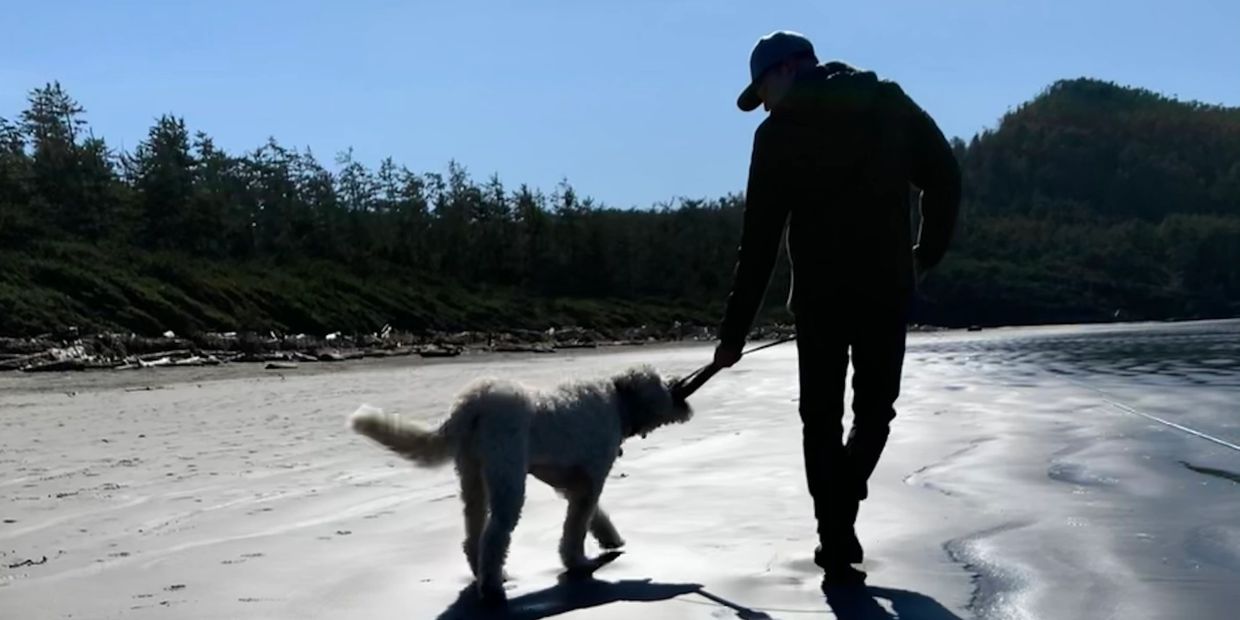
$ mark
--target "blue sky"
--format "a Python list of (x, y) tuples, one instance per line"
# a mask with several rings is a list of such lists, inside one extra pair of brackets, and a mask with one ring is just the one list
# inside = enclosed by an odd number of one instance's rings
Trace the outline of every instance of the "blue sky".
[(784, 27), (810, 35), (823, 59), (841, 59), (897, 81), (936, 118), (947, 134), (968, 138), (1058, 78), (1092, 76), (1212, 103), (1240, 105), (1240, 3), (1233, 0), (1130, 1), (878, 0), (867, 2), (735, 2), (719, 0), (521, 1), (327, 2), (278, 0), (33, 2), (5, 0), (6, 36), (0, 42), (0, 116), (16, 117), (30, 88), (57, 79), (86, 107), (90, 126), (114, 146), (133, 147), (160, 113), (173, 112), (232, 152), (255, 148), (271, 135), (287, 146), (311, 148), (325, 163), (350, 145), (359, 159), (371, 165), (387, 155), (417, 171), (437, 171), (456, 158), (478, 178), (497, 173), (511, 188), (522, 181), (549, 190), (565, 176), (580, 191), (613, 206), (643, 206), (678, 196), (715, 196), (742, 189), (753, 131), (762, 113), (742, 114), (733, 104), (747, 77), (747, 56), (756, 37)]

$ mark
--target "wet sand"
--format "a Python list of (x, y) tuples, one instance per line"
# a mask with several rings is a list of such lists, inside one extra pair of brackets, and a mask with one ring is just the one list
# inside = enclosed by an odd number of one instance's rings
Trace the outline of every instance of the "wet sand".
[[(1016, 329), (911, 336), (899, 417), (860, 517), (871, 587), (863, 598), (824, 600), (812, 562), (813, 522), (802, 471), (793, 345), (764, 350), (715, 378), (694, 396), (695, 420), (628, 443), (602, 498), (627, 543), (626, 553), (585, 584), (559, 585), (556, 547), (564, 505), (550, 490), (533, 481), (509, 561), (510, 617), (659, 618), (806, 617), (879, 618), (1222, 618), (1240, 601), (1240, 452), (1124, 411), (1120, 405), (1171, 420), (1235, 444), (1240, 438), (1240, 365), (1239, 322), (1164, 326)], [(345, 429), (345, 417), (363, 403), (432, 421), (442, 416), (455, 393), (475, 377), (497, 375), (548, 386), (571, 376), (598, 376), (635, 363), (653, 363), (666, 373), (684, 373), (709, 360), (710, 347), (698, 345), (547, 356), (497, 356), (432, 363), (391, 360), (282, 372), (219, 368), (0, 378), (0, 618), (465, 618), (479, 615), (463, 592), (469, 585), (455, 477), (450, 470), (416, 470)]]

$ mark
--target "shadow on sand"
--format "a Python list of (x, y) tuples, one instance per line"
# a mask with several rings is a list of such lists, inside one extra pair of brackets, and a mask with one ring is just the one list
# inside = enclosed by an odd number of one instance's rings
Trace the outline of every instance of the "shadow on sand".
[[(915, 592), (891, 588), (869, 586), (867, 587), (835, 588), (823, 588), (828, 604), (838, 620), (964, 620), (943, 606), (931, 597)], [(890, 601), (892, 612), (887, 611), (878, 603), (879, 599)]]
[[(649, 579), (613, 581), (598, 580), (591, 577), (560, 576), (557, 585), (508, 600), (506, 605), (490, 608), (479, 601), (473, 584), (462, 590), (455, 601), (439, 616), (437, 620), (536, 620), (618, 602), (650, 602), (663, 601), (689, 594), (696, 594), (733, 611), (739, 620), (771, 620), (771, 616), (762, 611), (750, 609), (708, 592), (698, 583), (656, 583)], [(852, 588), (825, 589), (827, 604), (838, 620), (964, 620), (928, 596), (907, 590), (871, 586)], [(888, 612), (879, 603), (880, 598), (890, 603), (893, 612)]]
[(677, 584), (655, 583), (648, 579), (610, 582), (587, 577), (583, 578), (570, 578), (562, 576), (557, 585), (508, 600), (507, 605), (502, 607), (487, 607), (480, 602), (472, 585), (464, 589), (455, 601), (439, 616), (438, 620), (486, 619), (491, 620), (533, 620), (555, 616), (577, 610), (599, 606), (621, 601), (647, 602), (668, 600), (686, 594), (697, 592), (702, 588), (699, 584)]

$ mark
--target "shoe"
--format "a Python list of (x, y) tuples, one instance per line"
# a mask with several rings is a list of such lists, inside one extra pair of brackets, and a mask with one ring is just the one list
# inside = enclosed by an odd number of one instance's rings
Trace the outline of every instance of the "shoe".
[(842, 546), (844, 558), (849, 564), (859, 564), (863, 562), (864, 558), (864, 553), (863, 548), (856, 534), (855, 529), (849, 528), (847, 534), (844, 538)]
[(480, 603), (485, 607), (490, 607), (492, 608), (505, 606), (507, 602), (507, 594), (501, 584), (483, 584), (479, 581), (475, 586), (477, 591)]
[[(848, 533), (840, 538), (836, 543), (827, 545), (831, 552), (824, 551), (824, 546), (821, 542), (816, 548), (814, 553), (815, 563), (820, 567), (825, 569), (838, 563), (859, 564), (865, 559), (863, 549), (854, 531), (850, 529)], [(820, 537), (820, 541), (827, 539)]]
[(821, 587), (825, 590), (833, 588), (847, 588), (865, 585), (867, 574), (849, 564), (838, 564), (824, 569), (824, 575)]

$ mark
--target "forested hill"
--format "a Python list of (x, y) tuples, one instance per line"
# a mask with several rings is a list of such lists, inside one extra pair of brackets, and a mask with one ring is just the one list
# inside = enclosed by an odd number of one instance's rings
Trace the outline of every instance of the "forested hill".
[[(387, 159), (372, 169), (343, 152), (327, 166), (311, 153), (271, 141), (245, 153), (227, 153), (176, 116), (162, 116), (133, 151), (119, 151), (89, 130), (82, 107), (55, 83), (31, 91), (28, 108), (0, 121), (0, 335), (24, 335), (74, 326), (88, 330), (117, 329), (144, 333), (274, 329), (287, 332), (372, 331), (386, 323), (409, 330), (543, 328), (568, 325), (609, 328), (676, 322), (714, 325), (726, 292), (741, 222), (742, 196), (676, 201), (646, 209), (617, 209), (578, 194), (566, 181), (550, 191), (508, 186), (495, 176), (480, 182), (455, 163), (443, 173), (417, 173)], [(1149, 92), (1081, 78), (1057, 83), (1004, 117), (997, 128), (955, 145), (964, 170), (966, 197), (956, 244), (943, 266), (926, 281), (916, 309), (917, 321), (951, 325), (1207, 317), (1240, 314), (1240, 110), (1180, 102)], [(781, 266), (768, 299), (768, 318), (781, 319), (787, 267)]]
[(1173, 214), (1211, 214), (1240, 216), (1240, 109), (1179, 102), (1145, 90), (1122, 88), (1106, 82), (1079, 79), (1058, 82), (1037, 98), (1005, 116), (998, 130), (975, 136), (966, 153), (969, 201), (988, 212), (1065, 218), (1079, 215), (1113, 220), (1137, 218), (1155, 222)]
[(921, 312), (924, 320), (953, 324), (1091, 321), (1113, 318), (1146, 319), (1233, 316), (1240, 314), (1240, 109), (1181, 102), (1148, 91), (1085, 78), (1057, 82), (1033, 100), (1005, 115), (997, 128), (955, 145), (965, 176), (965, 201), (956, 253), (926, 284)]

